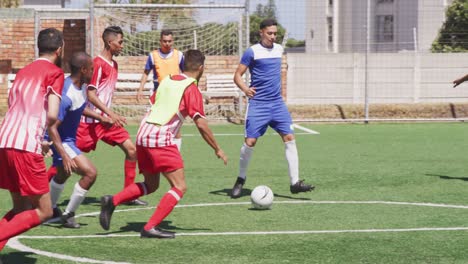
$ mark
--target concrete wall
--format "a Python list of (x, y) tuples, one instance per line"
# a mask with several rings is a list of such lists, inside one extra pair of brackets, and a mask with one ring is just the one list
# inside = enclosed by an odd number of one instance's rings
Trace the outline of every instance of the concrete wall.
[[(367, 76), (369, 103), (408, 103), (431, 102), (468, 102), (468, 84), (464, 84), (453, 90), (452, 81), (468, 73), (468, 62), (466, 55), (454, 54), (407, 53), (376, 53), (369, 54)], [(287, 58), (288, 70), (287, 86), (288, 90), (287, 104), (343, 104), (364, 103), (366, 73), (365, 66), (365, 54), (359, 53), (327, 54), (313, 54), (307, 55), (290, 53)]]

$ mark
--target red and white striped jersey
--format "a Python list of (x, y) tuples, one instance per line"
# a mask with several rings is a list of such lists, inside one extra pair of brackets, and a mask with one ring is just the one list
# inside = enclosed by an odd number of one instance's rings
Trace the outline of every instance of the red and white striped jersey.
[[(197, 115), (205, 119), (205, 115), (203, 105), (203, 98), (198, 88), (195, 84), (191, 84), (185, 91), (179, 106), (179, 111), (166, 125), (160, 126), (153, 124), (147, 123), (146, 120), (150, 112), (146, 114), (141, 122), (140, 127), (137, 134), (136, 145), (152, 148), (169, 146), (175, 144), (174, 138), (180, 129), (186, 117), (190, 116), (193, 120)], [(184, 75), (176, 75), (170, 77), (174, 80), (182, 80), (186, 78)]]
[[(118, 66), (117, 62), (113, 60), (109, 61), (101, 56), (96, 56), (93, 61), (94, 65), (94, 69), (93, 76), (87, 89), (96, 89), (96, 93), (101, 102), (105, 104), (109, 108), (111, 107), (112, 99), (115, 88), (117, 82), (118, 74)], [(96, 107), (90, 102), (88, 102), (88, 107), (92, 110), (102, 115), (106, 115), (101, 110)], [(100, 121), (87, 117), (83, 116), (81, 122), (90, 123), (96, 123)]]
[(62, 70), (50, 61), (44, 58), (40, 58), (25, 67), (17, 73), (13, 84), (9, 92), (8, 104), (9, 108), (6, 114), (0, 129), (0, 148), (10, 148), (41, 154), (41, 144), (46, 128), (46, 123), (48, 104), (48, 96), (51, 92), (60, 97), (63, 88), (64, 80), (64, 74)]

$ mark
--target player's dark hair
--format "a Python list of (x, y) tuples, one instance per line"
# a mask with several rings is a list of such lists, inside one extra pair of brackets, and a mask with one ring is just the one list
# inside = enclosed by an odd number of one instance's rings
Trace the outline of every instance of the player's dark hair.
[(106, 28), (102, 34), (102, 38), (106, 46), (110, 35), (115, 36), (116, 36), (119, 34), (121, 34), (123, 38), (124, 35), (122, 29), (118, 26), (110, 26)]
[(91, 57), (90, 55), (89, 55), (85, 52), (80, 51), (73, 54), (69, 62), (71, 73), (72, 75), (76, 74), (80, 71), (82, 67), (86, 66), (87, 63)]
[(263, 29), (270, 26), (276, 26), (278, 25), (276, 20), (274, 19), (267, 18), (269, 19), (264, 19), (260, 24), (260, 29)]
[(39, 33), (37, 43), (39, 54), (39, 55), (51, 53), (55, 52), (58, 48), (62, 47), (64, 43), (63, 40), (63, 33), (55, 28), (46, 28), (48, 29), (41, 30)]
[(173, 32), (171, 30), (165, 29), (166, 30), (162, 30), (160, 34), (160, 35), (161, 40), (163, 36), (173, 35)]
[(197, 50), (187, 50), (184, 54), (184, 71), (193, 72), (198, 70), (200, 66), (204, 65), (205, 60), (205, 56), (204, 55), (201, 51)]

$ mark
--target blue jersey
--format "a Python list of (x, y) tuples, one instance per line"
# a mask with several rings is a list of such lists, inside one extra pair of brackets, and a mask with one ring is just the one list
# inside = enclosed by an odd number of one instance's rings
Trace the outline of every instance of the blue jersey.
[(269, 101), (282, 100), (281, 93), (281, 71), (283, 48), (281, 45), (274, 43), (273, 48), (266, 48), (259, 43), (252, 46), (246, 50), (241, 59), (241, 64), (248, 66), (251, 76), (251, 82), (250, 86), (256, 88), (256, 93), (253, 98), (249, 99), (252, 101)]
[(58, 129), (62, 142), (76, 142), (76, 135), (77, 131), (80, 121), (81, 116), (86, 106), (87, 98), (85, 85), (81, 88), (75, 86), (72, 81), (70, 77), (67, 77), (64, 82), (64, 87), (62, 93), (62, 97), (59, 110), (58, 119), (62, 122)]

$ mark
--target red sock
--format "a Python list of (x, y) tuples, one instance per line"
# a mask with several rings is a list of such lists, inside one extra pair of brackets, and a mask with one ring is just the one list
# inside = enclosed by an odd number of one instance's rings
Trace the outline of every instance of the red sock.
[(136, 176), (136, 161), (125, 160), (124, 169), (125, 176), (124, 187), (126, 187), (134, 183)]
[[(2, 219), (0, 221), (0, 229), (3, 229), (2, 225), (3, 225), (9, 222), (14, 216), (13, 210), (10, 210), (10, 211), (6, 213)], [(2, 250), (8, 241), (8, 239), (7, 239), (0, 241), (0, 251)]]
[(159, 225), (167, 215), (169, 215), (178, 202), (183, 197), (183, 193), (179, 190), (174, 187), (166, 193), (162, 198), (157, 207), (155, 211), (147, 223), (144, 227), (145, 230), (149, 230), (154, 227)]
[(47, 173), (48, 181), (50, 182), (53, 177), (57, 174), (57, 168), (55, 166), (51, 166), (47, 171)]
[(41, 224), (40, 218), (35, 209), (24, 211), (13, 216), (9, 222), (2, 224), (2, 232), (0, 232), (0, 241), (8, 240), (10, 238), (20, 234), (40, 224)]
[(142, 182), (140, 183), (133, 183), (130, 185), (126, 187), (120, 192), (113, 196), (113, 202), (114, 206), (116, 206), (124, 202), (131, 201), (140, 197), (146, 194), (145, 192), (144, 183)]

